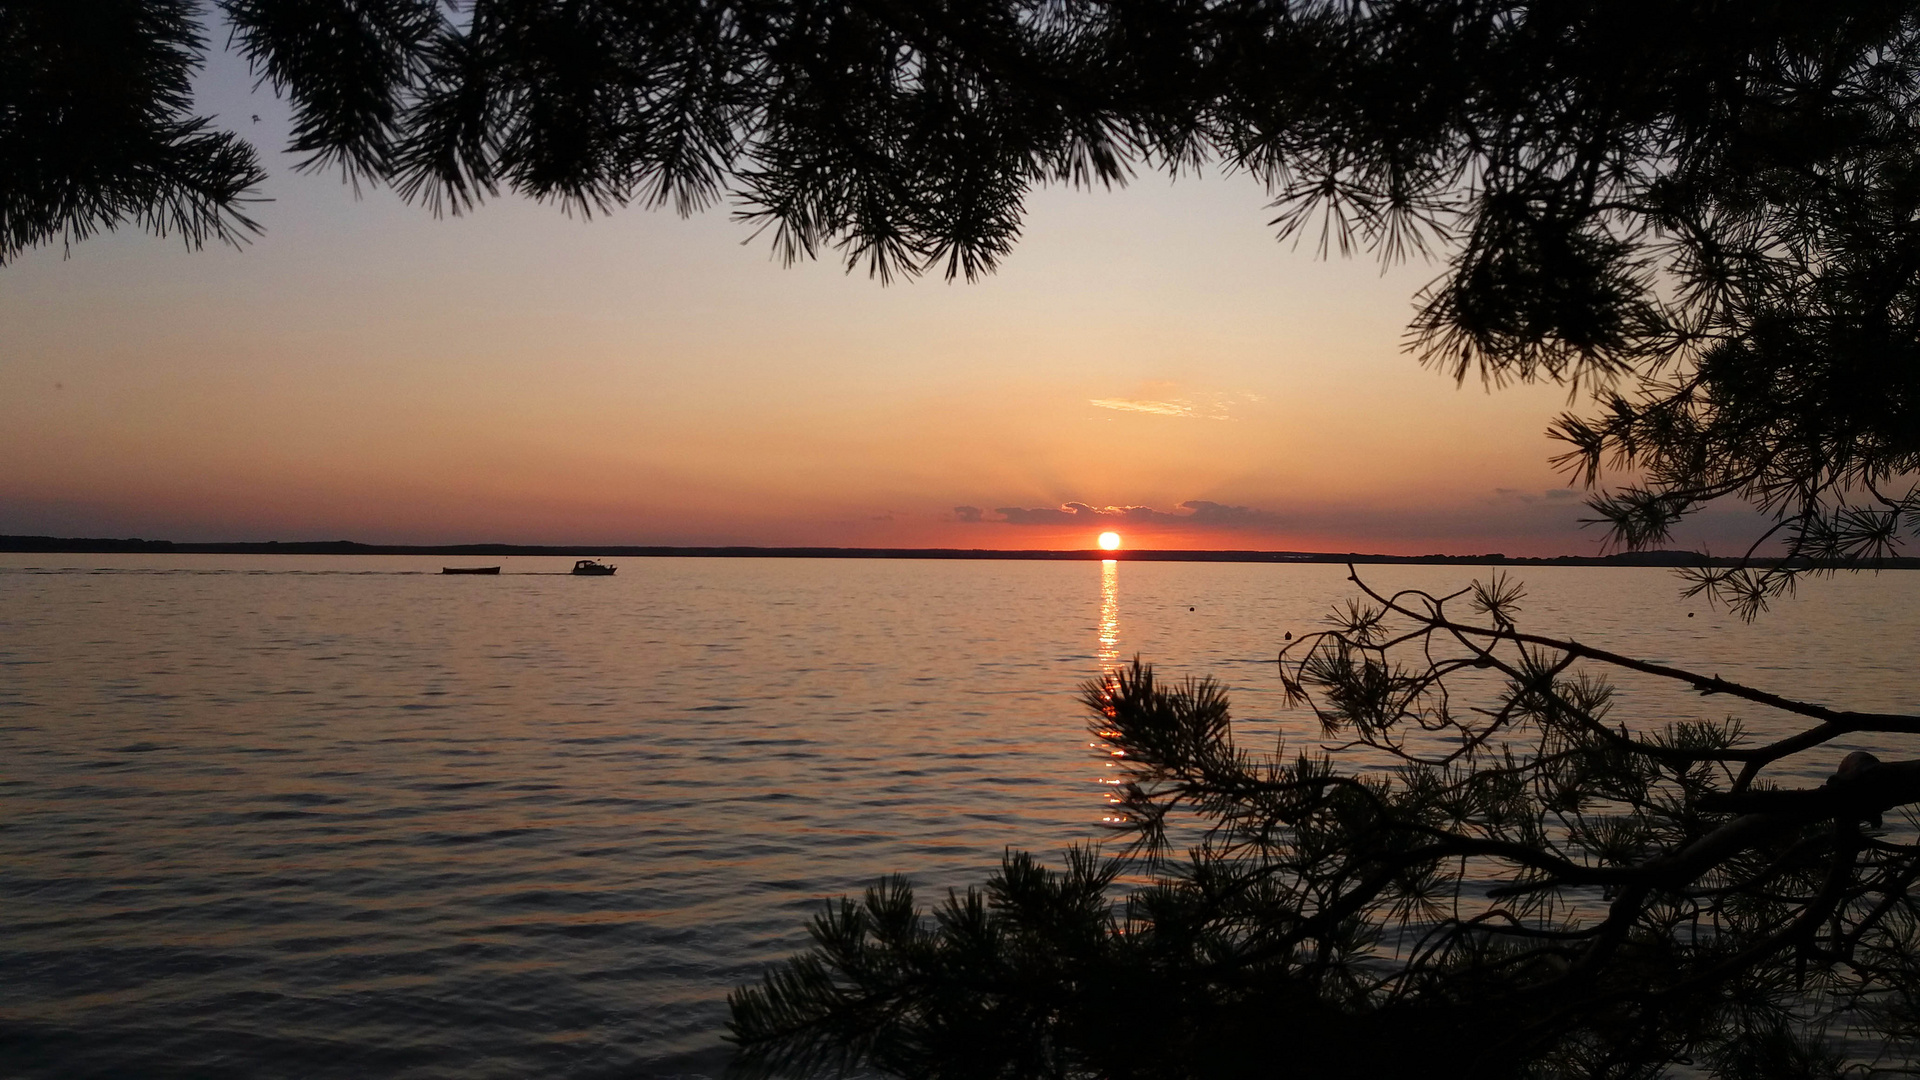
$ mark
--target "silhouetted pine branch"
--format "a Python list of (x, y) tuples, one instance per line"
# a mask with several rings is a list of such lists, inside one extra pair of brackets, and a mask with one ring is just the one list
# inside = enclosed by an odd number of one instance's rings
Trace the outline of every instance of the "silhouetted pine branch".
[[(1206, 679), (1167, 686), (1138, 661), (1085, 689), (1094, 732), (1125, 771), (1116, 806), (1127, 850), (1105, 861), (1078, 849), (1059, 873), (1011, 853), (999, 876), (927, 915), (898, 881), (815, 922), (815, 948), (732, 998), (740, 1067), (748, 1075), (829, 1075), (860, 1067), (906, 1077), (1539, 1076), (1654, 1076), (1690, 1060), (1717, 1076), (1835, 1076), (1849, 1054), (1904, 1069), (1915, 1055), (1920, 913), (1908, 891), (1920, 872), (1913, 804), (1920, 801), (1920, 764), (1848, 754), (1822, 788), (1777, 789), (1769, 781), (1793, 757), (1847, 734), (1920, 731), (1920, 717), (1844, 711), (1518, 629), (1521, 588), (1499, 577), (1452, 595), (1372, 592), (1279, 656), (1288, 700), (1314, 713), (1331, 748), (1299, 753), (1233, 723), (1224, 691)], [(1609, 675), (1642, 685), (1678, 684), (1756, 716), (1627, 725)], [(1807, 723), (1800, 733), (1755, 744), (1746, 735), (1765, 716)], [(1463, 605), (1488, 621), (1456, 618)]]
[(190, 84), (205, 45), (194, 3), (183, 0), (90, 0), (84, 3), (13, 0), (0, 5), (0, 266), (32, 247), (58, 239), (70, 244), (130, 222), (158, 235), (179, 234), (191, 248), (213, 240), (237, 245), (259, 226), (244, 213), (252, 189), (265, 178), (253, 149), (234, 135), (211, 130), (207, 118), (193, 116)]

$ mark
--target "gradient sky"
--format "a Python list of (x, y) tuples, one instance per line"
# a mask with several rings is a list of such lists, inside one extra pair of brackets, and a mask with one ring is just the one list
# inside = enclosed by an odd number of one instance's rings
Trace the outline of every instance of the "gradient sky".
[[(378, 190), (356, 195), (335, 176), (297, 175), (283, 153), (286, 110), (229, 59), (217, 56), (202, 81), (203, 107), (262, 147), (272, 174), (255, 215), (268, 231), (243, 250), (184, 248), (134, 231), (30, 253), (0, 275), (0, 533), (223, 539), (1087, 548), (1103, 528), (1119, 528), (1130, 546), (1533, 554), (1597, 552), (1578, 497), (1546, 463), (1555, 448), (1541, 432), (1567, 399), (1559, 387), (1465, 388), (1419, 366), (1400, 346), (1413, 295), (1438, 267), (1332, 260), (1274, 241), (1261, 189), (1244, 178), (1142, 179), (1122, 192), (1035, 192), (1024, 239), (998, 274), (974, 285), (933, 280), (884, 286), (829, 262), (785, 268), (722, 208), (691, 219), (636, 208), (586, 222), (511, 197), (444, 221)], [(1730, 516), (1690, 536), (1727, 549), (1748, 527)], [(1117, 526), (1097, 510), (1140, 506)]]

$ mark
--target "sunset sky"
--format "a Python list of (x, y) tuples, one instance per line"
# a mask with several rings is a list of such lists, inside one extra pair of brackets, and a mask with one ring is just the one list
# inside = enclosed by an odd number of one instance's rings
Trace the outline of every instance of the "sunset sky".
[[(1123, 192), (1036, 192), (1025, 237), (998, 275), (978, 283), (878, 283), (828, 262), (785, 268), (723, 207), (688, 220), (638, 207), (587, 222), (509, 197), (445, 221), (377, 189), (356, 195), (335, 176), (296, 175), (281, 147), (287, 111), (220, 56), (202, 81), (204, 107), (266, 150), (272, 174), (255, 214), (268, 231), (244, 250), (190, 251), (133, 230), (31, 254), (0, 273), (0, 532), (173, 538), (988, 547), (1091, 547), (1099, 531), (1117, 529), (1131, 546), (1534, 554), (1597, 552), (1578, 497), (1549, 466), (1545, 424), (1567, 401), (1559, 387), (1463, 388), (1417, 364), (1400, 346), (1413, 295), (1438, 267), (1332, 260), (1274, 241), (1262, 191), (1246, 178), (1141, 179)], [(1749, 527), (1729, 521), (1688, 537), (1728, 549)]]

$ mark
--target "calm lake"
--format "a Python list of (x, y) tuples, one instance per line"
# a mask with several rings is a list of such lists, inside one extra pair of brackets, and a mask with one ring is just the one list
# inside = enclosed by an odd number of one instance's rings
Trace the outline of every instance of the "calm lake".
[[(1105, 665), (1137, 654), (1171, 674), (1213, 674), (1229, 685), (1247, 739), (1314, 745), (1312, 718), (1283, 710), (1272, 660), (1284, 632), (1309, 630), (1353, 588), (1338, 565), (632, 559), (612, 578), (570, 578), (567, 559), (511, 558), (500, 577), (439, 576), (442, 559), (0, 554), (0, 1074), (30, 1077), (718, 1077), (725, 993), (804, 943), (804, 922), (823, 900), (905, 871), (929, 898), (985, 876), (1009, 845), (1049, 852), (1100, 835), (1106, 760), (1090, 748), (1076, 689)], [(1679, 596), (1680, 581), (1659, 569), (1517, 567), (1529, 591), (1522, 626), (1844, 707), (1920, 712), (1920, 572), (1814, 581), (1753, 627)], [(1652, 691), (1625, 696), (1621, 715), (1632, 720), (1741, 714), (1719, 700)], [(1484, 572), (1465, 567), (1362, 567), (1375, 586), (1455, 588)], [(1800, 775), (1822, 779), (1852, 743), (1808, 755)]]

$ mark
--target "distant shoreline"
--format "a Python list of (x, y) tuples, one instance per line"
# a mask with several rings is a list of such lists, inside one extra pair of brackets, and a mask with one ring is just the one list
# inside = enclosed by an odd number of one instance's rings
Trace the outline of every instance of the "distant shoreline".
[[(1694, 552), (1662, 550), (1599, 556), (1508, 556), (1502, 553), (1402, 555), (1287, 551), (1134, 549), (1109, 552), (1095, 549), (1075, 550), (712, 546), (530, 545), (504, 544), (419, 545), (365, 544), (351, 541), (183, 542), (156, 540), (0, 535), (0, 554), (113, 554), (340, 555), (477, 557), (764, 558), (1091, 561), (1114, 559), (1126, 561), (1339, 564), (1534, 565), (1659, 567), (1738, 565), (1738, 559), (1708, 557)], [(1867, 568), (1920, 570), (1920, 556), (1880, 560)], [(1757, 565), (1774, 565), (1778, 560), (1754, 560)]]

